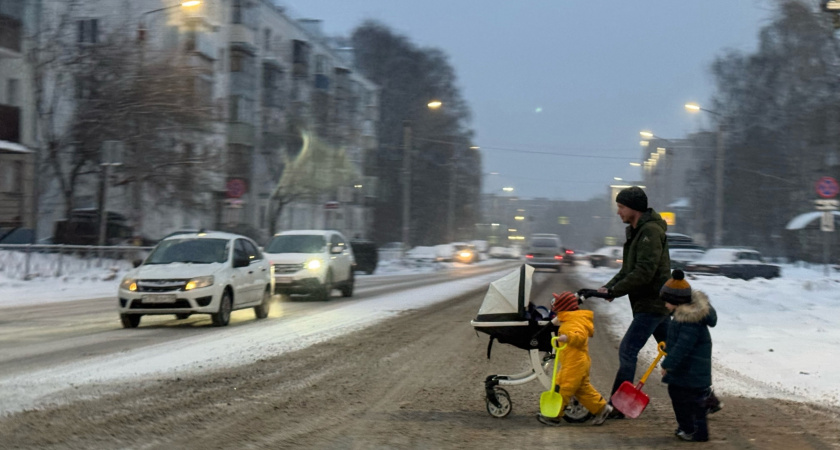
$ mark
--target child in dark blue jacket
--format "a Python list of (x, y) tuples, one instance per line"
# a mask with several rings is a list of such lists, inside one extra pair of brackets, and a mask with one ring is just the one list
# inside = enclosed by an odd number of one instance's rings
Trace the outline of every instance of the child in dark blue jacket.
[(706, 402), (712, 383), (711, 371), (712, 367), (712, 344), (709, 328), (717, 324), (717, 316), (706, 295), (699, 291), (692, 291), (681, 270), (674, 270), (671, 277), (661, 289), (660, 295), (672, 313), (673, 319), (669, 324), (666, 342), (667, 355), (661, 364), (664, 383), (668, 383), (668, 390), (679, 427), (675, 433), (680, 439), (688, 441), (708, 441), (707, 409)]

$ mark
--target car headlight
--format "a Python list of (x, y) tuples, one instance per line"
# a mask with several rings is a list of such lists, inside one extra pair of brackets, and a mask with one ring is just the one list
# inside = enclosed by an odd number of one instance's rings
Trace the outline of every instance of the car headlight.
[(214, 281), (214, 276), (205, 276), (203, 277), (197, 277), (189, 280), (185, 286), (184, 290), (188, 291), (193, 289), (207, 287), (213, 285)]
[(136, 280), (132, 278), (124, 278), (121, 283), (120, 285), (120, 289), (122, 289), (134, 292), (135, 291), (137, 291), (137, 287)]
[(306, 263), (306, 268), (312, 270), (316, 270), (320, 268), (322, 264), (320, 260), (315, 259)]

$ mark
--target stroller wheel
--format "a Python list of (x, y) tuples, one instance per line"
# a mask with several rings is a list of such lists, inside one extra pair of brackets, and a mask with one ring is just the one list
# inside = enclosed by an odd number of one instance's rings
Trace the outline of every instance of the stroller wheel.
[(497, 400), (501, 407), (497, 407), (489, 398), (485, 399), (488, 413), (492, 416), (498, 418), (506, 417), (511, 411), (512, 405), (509, 395), (506, 390), (499, 388), (495, 388), (493, 391)]
[(579, 403), (575, 397), (572, 397), (570, 403), (565, 407), (564, 412), (563, 419), (570, 423), (582, 423), (595, 416), (587, 410), (584, 406)]

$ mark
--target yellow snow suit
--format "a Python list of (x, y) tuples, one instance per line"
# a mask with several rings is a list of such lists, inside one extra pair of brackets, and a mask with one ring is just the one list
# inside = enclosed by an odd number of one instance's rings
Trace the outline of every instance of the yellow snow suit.
[(578, 401), (592, 413), (597, 414), (608, 403), (591, 384), (590, 379), (591, 360), (588, 351), (588, 338), (594, 336), (594, 315), (592, 311), (586, 310), (576, 310), (574, 311), (560, 311), (557, 315), (557, 319), (561, 322), (557, 335), (565, 334), (568, 338), (567, 345), (564, 349), (558, 351), (560, 360), (561, 368), (558, 372), (556, 383), (559, 387), (565, 405), (569, 404), (571, 396), (576, 397)]

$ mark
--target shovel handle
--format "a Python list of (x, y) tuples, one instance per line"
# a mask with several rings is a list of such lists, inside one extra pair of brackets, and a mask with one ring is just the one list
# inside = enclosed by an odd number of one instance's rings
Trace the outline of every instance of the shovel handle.
[(639, 382), (642, 385), (644, 385), (647, 379), (653, 371), (656, 366), (663, 356), (668, 355), (665, 351), (665, 342), (658, 342), (658, 354), (643, 376)]

